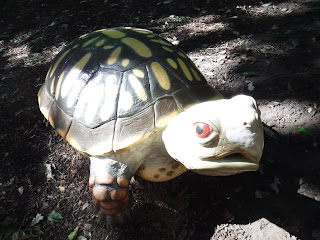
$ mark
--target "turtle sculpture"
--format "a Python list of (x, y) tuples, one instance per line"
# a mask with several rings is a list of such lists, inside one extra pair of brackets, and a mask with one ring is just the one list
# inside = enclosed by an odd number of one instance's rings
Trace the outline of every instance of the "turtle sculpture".
[(264, 142), (260, 114), (255, 101), (252, 97), (241, 95), (225, 100), (218, 91), (208, 85), (204, 77), (184, 52), (164, 39), (147, 30), (135, 28), (121, 27), (120, 28), (104, 29), (84, 35), (74, 40), (61, 51), (53, 61), (45, 81), (38, 94), (39, 107), (45, 117), (61, 136), (65, 138), (74, 148), (90, 158), (90, 167), (89, 190), (92, 194), (93, 204), (100, 221), (111, 223), (122, 223), (130, 216), (129, 185), (130, 180), (135, 173), (148, 181), (159, 182), (170, 180), (189, 170), (205, 175), (220, 176), (231, 175), (246, 171), (253, 171), (258, 169)]

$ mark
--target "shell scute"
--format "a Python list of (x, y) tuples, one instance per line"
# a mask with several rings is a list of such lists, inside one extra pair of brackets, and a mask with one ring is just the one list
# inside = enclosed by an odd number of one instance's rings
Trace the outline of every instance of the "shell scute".
[[(75, 149), (93, 156), (98, 155), (102, 155), (109, 152), (113, 150), (113, 140), (115, 124), (116, 120), (112, 120), (96, 128), (89, 128), (76, 121), (73, 121), (67, 134), (66, 139)], [(90, 139), (90, 141), (87, 140)]]
[(150, 89), (148, 75), (145, 66), (141, 66), (124, 72), (122, 80), (121, 88), (119, 92), (118, 109), (117, 117), (124, 117), (129, 116), (133, 114), (140, 109), (143, 109), (147, 107), (152, 104), (152, 98), (150, 94)]
[(161, 99), (154, 104), (155, 119), (155, 123), (156, 127), (162, 127), (166, 126), (169, 122), (174, 116), (178, 115), (179, 111), (176, 102), (173, 97), (167, 97)]
[(72, 117), (71, 117), (64, 112), (57, 104), (58, 103), (54, 102), (51, 108), (49, 115), (49, 119), (48, 119), (50, 123), (56, 130), (61, 136), (65, 138), (70, 126), (72, 121)]
[(140, 111), (136, 112), (134, 115), (127, 117), (117, 119), (114, 133), (113, 146), (113, 150), (116, 151), (138, 143), (146, 137), (147, 137), (148, 133), (151, 133), (154, 128), (154, 109), (152, 105)]

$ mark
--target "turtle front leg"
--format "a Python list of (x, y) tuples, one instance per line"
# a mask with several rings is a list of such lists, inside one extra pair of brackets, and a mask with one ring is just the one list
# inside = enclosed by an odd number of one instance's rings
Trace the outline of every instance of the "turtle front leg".
[(135, 169), (130, 168), (126, 165), (114, 160), (109, 159), (105, 157), (90, 157), (91, 164), (90, 167), (89, 190), (92, 194), (92, 198), (95, 211), (98, 215), (98, 222), (101, 223), (105, 222), (108, 224), (120, 224), (125, 222), (130, 219), (130, 203), (129, 184), (131, 177), (135, 174)]

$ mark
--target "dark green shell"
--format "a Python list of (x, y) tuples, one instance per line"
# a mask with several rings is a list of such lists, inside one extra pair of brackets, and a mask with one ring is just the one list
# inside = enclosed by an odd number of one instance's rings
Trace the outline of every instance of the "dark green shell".
[(53, 61), (38, 96), (40, 109), (44, 115), (61, 136), (65, 137), (74, 148), (90, 155), (100, 155), (126, 148), (142, 139), (156, 127), (164, 127), (176, 115), (191, 105), (220, 96), (219, 92), (208, 86), (203, 76), (189, 58), (178, 48), (162, 38), (158, 37), (148, 30), (132, 28), (114, 28), (101, 30), (84, 35), (76, 39), (63, 49)]

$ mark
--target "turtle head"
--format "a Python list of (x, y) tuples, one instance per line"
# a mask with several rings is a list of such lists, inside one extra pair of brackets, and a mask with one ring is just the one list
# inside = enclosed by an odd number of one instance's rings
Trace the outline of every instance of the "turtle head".
[(259, 162), (262, 154), (264, 143), (263, 129), (259, 111), (255, 101), (251, 96), (239, 95), (227, 100), (225, 99), (200, 103), (193, 106), (178, 115), (170, 121), (163, 133), (162, 137), (168, 153), (176, 160), (180, 162), (188, 169), (204, 175), (221, 176), (231, 175), (246, 171), (253, 171), (259, 169)]

